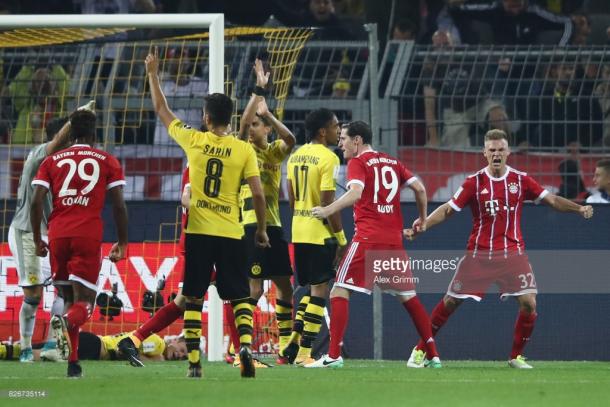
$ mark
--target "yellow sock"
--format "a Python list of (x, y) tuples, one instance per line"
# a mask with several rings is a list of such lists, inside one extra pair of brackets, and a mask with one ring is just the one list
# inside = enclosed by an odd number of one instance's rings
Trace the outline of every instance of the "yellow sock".
[(292, 318), (292, 303), (284, 301), (278, 299), (276, 302), (275, 312), (276, 310), (276, 319), (278, 327), (279, 335), (279, 345), (280, 349), (285, 348), (290, 342), (292, 335), (292, 329), (293, 325)]
[(235, 322), (240, 339), (240, 346), (250, 346), (252, 342), (253, 322), (253, 314), (251, 305), (248, 298), (244, 299), (236, 300), (231, 301), (235, 317)]
[(303, 333), (300, 345), (303, 347), (311, 349), (316, 338), (321, 328), (324, 317), (325, 298), (312, 296), (309, 301), (303, 317), (304, 324)]
[(202, 331), (201, 326), (201, 305), (187, 302), (184, 314), (184, 327), (183, 332), (187, 348), (188, 355), (188, 359), (191, 364), (200, 364), (200, 339)]

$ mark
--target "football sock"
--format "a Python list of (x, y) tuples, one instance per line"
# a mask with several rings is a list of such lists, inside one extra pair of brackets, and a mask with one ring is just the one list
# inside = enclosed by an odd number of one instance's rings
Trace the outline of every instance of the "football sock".
[(0, 360), (18, 360), (20, 355), (21, 347), (19, 342), (11, 344), (7, 343), (0, 343)]
[(417, 296), (415, 296), (403, 303), (403, 307), (407, 310), (420, 336), (421, 340), (425, 345), (426, 356), (429, 360), (434, 357), (438, 357), (438, 354), (432, 333), (431, 323), (428, 315), (424, 307)]
[(330, 336), (329, 351), (328, 353), (331, 358), (336, 359), (341, 355), (341, 349), (346, 328), (348, 323), (349, 315), (349, 301), (347, 298), (339, 297), (334, 297), (330, 299), (331, 310), (330, 323)]
[(325, 299), (321, 297), (311, 296), (303, 317), (304, 326), (303, 327), (303, 332), (300, 345), (303, 348), (311, 349), (316, 338), (321, 328), (324, 316)]
[(22, 303), (19, 315), (20, 337), (20, 341), (22, 348), (26, 349), (32, 347), (31, 341), (33, 334), (36, 318), (36, 314), (40, 300), (32, 298), (25, 297)]
[(188, 359), (191, 364), (200, 364), (200, 339), (202, 331), (201, 324), (202, 305), (195, 303), (186, 302), (184, 314), (184, 327), (183, 332), (187, 348), (188, 355)]
[(68, 328), (78, 328), (86, 322), (90, 315), (91, 307), (89, 303), (81, 301), (73, 304), (69, 309), (65, 316), (65, 318), (68, 324)]
[(243, 346), (250, 346), (252, 342), (253, 324), (253, 314), (249, 297), (244, 299), (236, 300), (231, 301), (235, 318), (235, 323), (239, 335), (240, 345)]
[[(64, 302), (63, 298), (58, 295), (56, 295), (51, 308), (51, 316), (56, 316), (54, 315), (60, 316), (64, 314)], [(54, 335), (54, 331), (51, 329), (49, 329), (48, 334), (47, 341), (52, 341), (56, 340), (55, 336)]]
[(287, 346), (290, 340), (293, 325), (292, 318), (292, 305), (290, 302), (284, 301), (277, 299), (275, 309), (276, 313), (276, 317), (279, 334), (279, 349), (282, 349)]
[(183, 310), (178, 307), (174, 301), (171, 301), (156, 312), (153, 317), (141, 326), (133, 333), (132, 338), (135, 337), (141, 342), (151, 335), (157, 333), (171, 324), (179, 318), (183, 314)]
[[(440, 329), (447, 321), (453, 311), (448, 309), (445, 305), (442, 298), (441, 301), (437, 304), (433, 310), (430, 318), (431, 324), (432, 336), (436, 336), (437, 333)], [(426, 351), (426, 345), (424, 341), (420, 339), (419, 343), (416, 345), (417, 350), (421, 350)]]
[(510, 359), (513, 359), (522, 354), (524, 347), (529, 340), (533, 331), (537, 315), (536, 313), (528, 313), (520, 310), (515, 326), (513, 344)]
[(80, 329), (80, 325), (78, 326), (70, 326), (68, 329), (68, 334), (70, 341), (71, 347), (71, 351), (69, 355), (68, 362), (77, 362), (78, 360), (79, 333)]
[(231, 342), (233, 346), (233, 352), (235, 353), (239, 351), (240, 344), (240, 340), (235, 321), (234, 311), (230, 301), (223, 304), (224, 309), (224, 313), (226, 320), (229, 329)]
[(304, 327), (304, 323), (303, 319), (305, 312), (310, 300), (310, 295), (306, 295), (302, 297), (302, 298), (297, 308), (297, 310), (290, 339), (290, 342), (298, 343), (300, 342)]

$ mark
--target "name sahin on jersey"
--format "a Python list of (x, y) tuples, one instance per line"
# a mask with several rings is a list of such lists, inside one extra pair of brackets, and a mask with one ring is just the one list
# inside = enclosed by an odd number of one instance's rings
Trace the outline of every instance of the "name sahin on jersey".
[(203, 154), (216, 157), (230, 157), (231, 155), (232, 149), (228, 147), (211, 146), (211, 145), (206, 144), (203, 148)]

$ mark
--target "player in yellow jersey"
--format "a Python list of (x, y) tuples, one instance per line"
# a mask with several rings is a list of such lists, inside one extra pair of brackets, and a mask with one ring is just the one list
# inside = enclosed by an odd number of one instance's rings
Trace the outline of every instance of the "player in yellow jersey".
[[(248, 185), (243, 185), (241, 192), (243, 223), (245, 227), (247, 250), (247, 261), (250, 278), (250, 288), (251, 304), (254, 309), (263, 293), (263, 281), (268, 278), (275, 283), (277, 290), (277, 297), (275, 309), (279, 333), (279, 341), (280, 349), (288, 345), (292, 329), (292, 300), (293, 292), (291, 282), (292, 271), (287, 242), (284, 237), (280, 219), (279, 206), (279, 197), (282, 161), (291, 153), (296, 141), (291, 131), (269, 111), (263, 95), (268, 82), (269, 73), (265, 74), (262, 61), (257, 58), (254, 68), (257, 80), (255, 89), (242, 115), (239, 132), (239, 137), (250, 142), (256, 152), (266, 203), (266, 230), (270, 240), (270, 248), (260, 249), (255, 247), (253, 238), (256, 228), (256, 219), (252, 204), (252, 194)], [(274, 130), (279, 138), (272, 142), (268, 141), (269, 136)], [(234, 366), (241, 362), (235, 359)]]
[(330, 280), (335, 277), (335, 264), (340, 258), (347, 243), (342, 227), (339, 212), (329, 217), (328, 221), (315, 218), (311, 212), (313, 207), (328, 205), (334, 201), (336, 180), (339, 169), (339, 157), (327, 147), (336, 145), (340, 129), (338, 119), (332, 111), (321, 108), (311, 112), (306, 118), (305, 123), (306, 134), (309, 142), (298, 149), (288, 160), (287, 174), (290, 204), (293, 210), (292, 231), (292, 240), (294, 248), (296, 272), (298, 284), (302, 286), (310, 286), (310, 295), (305, 295), (299, 305), (293, 326), (290, 343), (280, 351), (280, 356), (289, 363), (306, 364), (312, 362), (311, 349), (321, 327)]
[(232, 301), (241, 344), (240, 352), (242, 377), (255, 377), (255, 369), (250, 348), (252, 339), (252, 311), (249, 304), (249, 285), (245, 262), (245, 242), (242, 238), (244, 231), (239, 219), (239, 192), (242, 179), (246, 180), (252, 192), (252, 201), (257, 220), (256, 245), (266, 248), (269, 244), (266, 232), (265, 201), (255, 152), (250, 144), (236, 138), (230, 132), (230, 121), (233, 111), (233, 102), (225, 94), (213, 93), (204, 98), (203, 120), (208, 132), (198, 131), (183, 123), (170, 110), (160, 85), (158, 74), (159, 65), (158, 48), (153, 53), (147, 56), (145, 63), (154, 108), (161, 122), (167, 127), (169, 135), (184, 149), (188, 160), (191, 189), (188, 224), (185, 233), (185, 266), (182, 293), (186, 299), (184, 318), (184, 335), (187, 343), (189, 366), (186, 377), (202, 377), (199, 343), (201, 335), (201, 309), (204, 295), (210, 284), (212, 265), (216, 267), (216, 287), (221, 298)]
[[(78, 350), (79, 360), (126, 360), (126, 355), (123, 355), (118, 348), (118, 343), (124, 338), (130, 336), (129, 332), (122, 333), (114, 335), (97, 335), (91, 332), (81, 331), (79, 334), (79, 348)], [(157, 335), (153, 334), (143, 340), (139, 345), (140, 358), (147, 361), (182, 360), (186, 359), (187, 353), (185, 341), (183, 337), (169, 337), (164, 339)], [(0, 343), (0, 360), (11, 360), (19, 357), (19, 349), (21, 345), (18, 341), (12, 344), (4, 343)], [(41, 351), (38, 349), (34, 349), (33, 354), (34, 360), (41, 360), (40, 355)]]

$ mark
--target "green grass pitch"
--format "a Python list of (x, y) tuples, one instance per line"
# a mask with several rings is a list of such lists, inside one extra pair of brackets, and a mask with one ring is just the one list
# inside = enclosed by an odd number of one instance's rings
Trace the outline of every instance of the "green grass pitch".
[[(80, 379), (65, 378), (66, 363), (47, 363), (21, 364), (17, 362), (0, 362), (0, 406), (30, 405), (93, 406), (263, 406), (306, 406), (311, 407), (334, 406), (523, 406), (610, 406), (610, 363), (601, 362), (533, 362), (534, 370), (516, 370), (508, 368), (505, 362), (445, 361), (444, 369), (407, 369), (405, 362), (391, 361), (347, 360), (343, 369), (307, 369), (290, 366), (279, 366), (269, 369), (258, 369), (256, 379), (241, 379), (238, 369), (222, 363), (204, 363), (204, 379), (186, 379), (187, 362), (163, 362), (149, 363), (143, 368), (134, 368), (123, 362), (81, 362), (85, 376)], [(8, 391), (34, 390), (47, 392), (44, 399), (10, 398)]]

